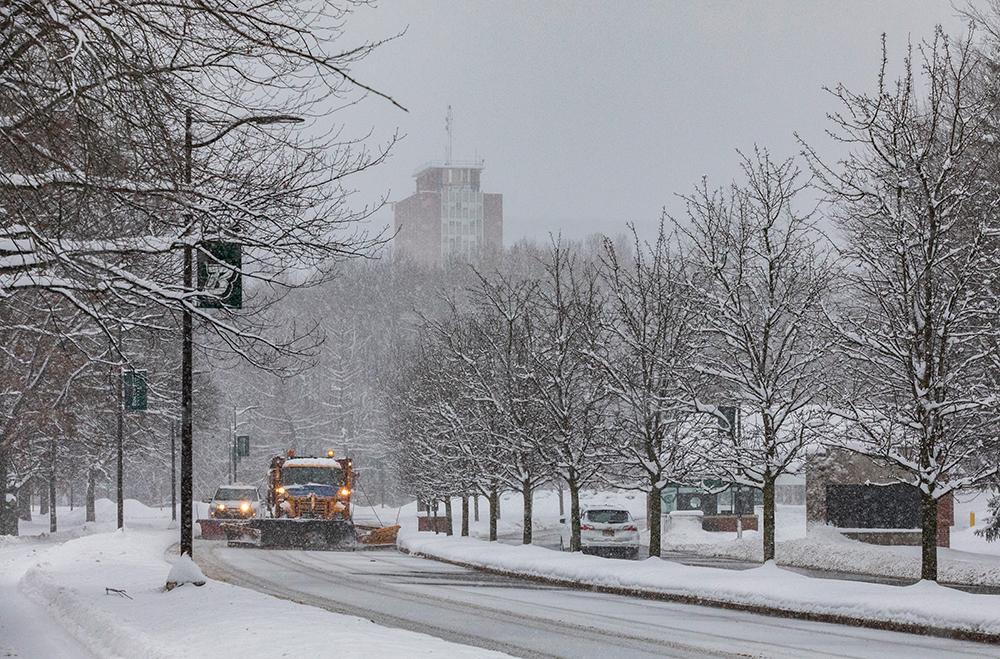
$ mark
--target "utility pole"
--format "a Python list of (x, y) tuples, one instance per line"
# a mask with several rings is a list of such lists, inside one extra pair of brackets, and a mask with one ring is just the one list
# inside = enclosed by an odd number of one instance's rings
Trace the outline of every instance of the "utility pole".
[(452, 160), (453, 152), (452, 153), (453, 143), (454, 120), (451, 106), (448, 105), (445, 124), (446, 128), (447, 138), (446, 165), (450, 165)]

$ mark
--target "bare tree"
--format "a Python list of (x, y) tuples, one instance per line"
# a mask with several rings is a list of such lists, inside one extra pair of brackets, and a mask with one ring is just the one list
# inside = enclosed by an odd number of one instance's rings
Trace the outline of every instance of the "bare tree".
[(833, 167), (807, 149), (815, 174), (838, 203), (839, 224), (847, 238), (848, 273), (852, 304), (834, 318), (843, 356), (867, 394), (864, 399), (845, 400), (835, 413), (844, 420), (848, 447), (893, 468), (901, 480), (919, 489), (922, 505), (922, 579), (937, 579), (938, 500), (952, 492), (982, 483), (998, 472), (996, 462), (980, 460), (985, 444), (997, 438), (997, 399), (990, 371), (996, 357), (996, 308), (998, 202), (995, 173), (987, 169), (984, 151), (997, 110), (995, 76), (986, 72), (970, 38), (953, 43), (939, 28), (932, 41), (918, 46), (919, 63), (906, 59), (906, 73), (893, 84), (885, 81), (885, 49), (877, 91), (857, 94), (840, 85), (832, 91), (844, 109), (833, 117), (835, 136), (850, 147), (850, 155)]
[(536, 295), (537, 283), (529, 279), (520, 280), (508, 275), (498, 274), (492, 277), (478, 276), (479, 281), (470, 291), (467, 309), (463, 311), (453, 302), (451, 318), (431, 324), (462, 381), (447, 404), (455, 416), (453, 423), (460, 440), (479, 439), (459, 443), (463, 455), (484, 477), (481, 481), (490, 502), (491, 513), (490, 536), (495, 541), (500, 489), (516, 490), (523, 495), (522, 542), (529, 545), (532, 540), (533, 490), (549, 477), (536, 448), (547, 436), (530, 382), (532, 341), (530, 307)]
[(601, 275), (610, 299), (609, 310), (604, 316), (606, 348), (590, 356), (606, 376), (616, 415), (615, 452), (619, 459), (609, 462), (608, 469), (612, 481), (619, 486), (638, 489), (648, 494), (649, 555), (660, 556), (662, 490), (668, 483), (686, 480), (699, 459), (690, 444), (692, 438), (697, 439), (696, 423), (692, 423), (690, 408), (685, 404), (681, 383), (695, 375), (690, 368), (699, 340), (696, 330), (697, 308), (686, 285), (685, 265), (680, 255), (672, 251), (662, 221), (653, 244), (643, 243), (632, 227), (633, 255), (622, 258), (621, 248), (607, 238), (604, 244), (605, 253)]
[(823, 365), (832, 343), (821, 331), (821, 309), (836, 272), (824, 236), (814, 228), (812, 214), (801, 214), (793, 205), (804, 184), (792, 159), (775, 163), (766, 151), (757, 148), (752, 156), (741, 156), (746, 183), (711, 192), (705, 182), (687, 201), (687, 223), (676, 222), (679, 232), (689, 240), (696, 269), (689, 278), (690, 294), (701, 301), (701, 332), (707, 346), (696, 359), (694, 368), (716, 386), (718, 400), (706, 401), (699, 392), (691, 392), (695, 409), (728, 422), (720, 407), (733, 405), (749, 415), (742, 432), (716, 435), (725, 439), (711, 446), (711, 460), (734, 481), (764, 489), (763, 552), (765, 562), (774, 559), (775, 480), (796, 467), (810, 436), (803, 412), (822, 399), (824, 388)]
[(532, 306), (532, 362), (531, 377), (540, 406), (550, 433), (539, 445), (539, 449), (552, 471), (565, 482), (570, 494), (570, 551), (580, 551), (580, 492), (605, 465), (613, 427), (607, 414), (608, 392), (604, 373), (594, 365), (590, 356), (598, 352), (602, 338), (603, 297), (599, 290), (595, 263), (577, 263), (571, 249), (556, 239), (543, 260), (545, 275), (540, 282), (538, 299)]
[[(336, 131), (309, 138), (273, 124), (329, 114), (334, 105), (374, 92), (352, 76), (349, 67), (376, 47), (366, 42), (334, 51), (344, 41), (342, 27), (353, 3), (320, 2), (306, 6), (292, 0), (235, 5), (226, 2), (112, 3), (84, 0), (63, 8), (56, 3), (15, 0), (0, 19), (4, 36), (0, 46), (0, 296), (10, 299), (27, 290), (49, 290), (89, 316), (111, 336), (121, 308), (150, 307), (189, 312), (204, 326), (203, 336), (263, 366), (275, 352), (296, 358), (313, 354), (316, 343), (305, 326), (297, 333), (267, 331), (279, 320), (266, 310), (289, 289), (322, 280), (331, 273), (331, 259), (367, 254), (381, 243), (381, 236), (368, 237), (356, 224), (370, 216), (372, 206), (351, 207), (345, 180), (379, 162), (386, 151), (369, 152), (361, 141)], [(182, 282), (181, 254), (193, 252), (196, 258), (246, 278), (247, 312), (209, 311), (200, 304), (206, 294)], [(221, 261), (210, 246), (220, 241), (240, 244), (244, 255), (241, 265)], [(149, 319), (150, 328), (173, 330), (174, 326)]]

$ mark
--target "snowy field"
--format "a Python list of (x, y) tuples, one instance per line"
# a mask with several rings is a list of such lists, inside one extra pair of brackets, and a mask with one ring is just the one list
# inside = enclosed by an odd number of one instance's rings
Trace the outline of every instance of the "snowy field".
[[(890, 547), (873, 545), (850, 539), (827, 527), (807, 527), (804, 506), (778, 505), (776, 561), (780, 565), (899, 578), (919, 579), (920, 549), (915, 546)], [(974, 511), (979, 529), (988, 517), (987, 495), (972, 496), (958, 496), (955, 508), (955, 524), (952, 528), (951, 547), (939, 550), (939, 571), (942, 582), (995, 586), (1000, 586), (1000, 542), (991, 543), (974, 533), (975, 528), (969, 528), (969, 513)], [(702, 555), (757, 562), (762, 562), (761, 538), (758, 532), (746, 531), (739, 540), (734, 533), (713, 533), (697, 530), (670, 528), (669, 521), (664, 528), (661, 548)], [(557, 491), (537, 491), (534, 501), (533, 519), (537, 544), (551, 548), (558, 543), (559, 500)], [(604, 503), (627, 509), (645, 526), (645, 497), (639, 493), (586, 491), (581, 498), (582, 505)], [(502, 539), (515, 541), (521, 534), (522, 500), (520, 494), (504, 494), (501, 500), (501, 518), (498, 528)], [(488, 509), (485, 499), (480, 499), (480, 522), (470, 524), (473, 537), (488, 538)], [(415, 503), (401, 509), (404, 528), (414, 528)], [(460, 530), (460, 499), (453, 504), (455, 534)], [(395, 519), (395, 509), (379, 510), (381, 519)], [(568, 494), (564, 493), (565, 507), (568, 511)], [(648, 531), (641, 538), (648, 543)], [(763, 517), (758, 507), (758, 520)], [(366, 514), (359, 508), (358, 515)]]
[(328, 656), (331, 647), (351, 648), (351, 652), (377, 646), (381, 657), (441, 656), (460, 657), (500, 656), (483, 650), (452, 643), (418, 633), (378, 626), (366, 619), (336, 614), (212, 580), (204, 586), (185, 585), (166, 593), (163, 587), (175, 556), (168, 551), (177, 541), (177, 529), (172, 527), (169, 510), (151, 509), (134, 500), (126, 503), (126, 531), (114, 532), (115, 506), (107, 500), (97, 502), (97, 524), (83, 524), (84, 510), (58, 510), (61, 532), (47, 535), (48, 517), (23, 524), (21, 537), (0, 539), (0, 656), (35, 657), (229, 657)]

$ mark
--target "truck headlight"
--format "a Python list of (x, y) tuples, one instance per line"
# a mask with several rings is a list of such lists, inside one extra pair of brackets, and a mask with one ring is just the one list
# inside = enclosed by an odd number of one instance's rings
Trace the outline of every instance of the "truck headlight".
[(226, 510), (226, 505), (221, 503), (216, 505), (217, 510), (222, 511)]
[(280, 487), (276, 488), (276, 493), (280, 495), (281, 495), (285, 494), (286, 490), (283, 486), (278, 486)]
[(351, 494), (351, 490), (345, 487), (342, 487), (339, 492), (341, 496), (346, 497), (350, 495)]

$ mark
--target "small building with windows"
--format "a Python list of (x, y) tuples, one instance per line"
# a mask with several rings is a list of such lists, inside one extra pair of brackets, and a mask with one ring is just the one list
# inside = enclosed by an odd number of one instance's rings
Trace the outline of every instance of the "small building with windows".
[(662, 490), (662, 514), (666, 515), (675, 511), (700, 511), (702, 515), (702, 527), (704, 531), (737, 532), (737, 522), (741, 521), (743, 530), (757, 530), (758, 522), (754, 507), (762, 504), (762, 490), (756, 488), (718, 481), (706, 481), (700, 486), (680, 484), (669, 485)]

